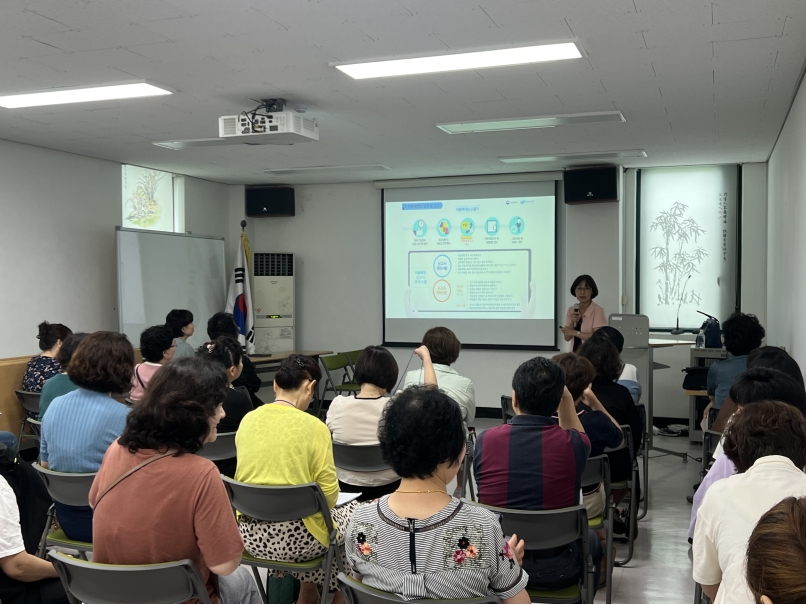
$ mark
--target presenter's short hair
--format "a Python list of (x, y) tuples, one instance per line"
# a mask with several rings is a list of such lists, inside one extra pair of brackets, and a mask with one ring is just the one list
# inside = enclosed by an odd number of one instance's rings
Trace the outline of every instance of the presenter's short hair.
[(399, 368), (393, 355), (386, 349), (380, 346), (368, 346), (360, 353), (355, 364), (355, 381), (359, 384), (371, 384), (382, 388), (386, 391), (391, 393), (397, 382), (399, 374)]
[(754, 349), (759, 347), (765, 335), (765, 330), (755, 315), (751, 314), (737, 313), (732, 314), (722, 325), (722, 329), (725, 347), (728, 352), (736, 356), (747, 355)]
[(168, 349), (172, 346), (174, 338), (170, 329), (164, 325), (157, 325), (146, 328), (141, 334), (140, 339), (140, 345), (141, 353), (146, 362), (157, 363), (162, 360), (164, 351)]
[(591, 300), (597, 297), (599, 293), (598, 288), (593, 278), (590, 275), (584, 274), (577, 277), (573, 282), (570, 289), (571, 296), (576, 296), (576, 287), (584, 283), (587, 286), (591, 288)]
[(189, 310), (179, 309), (173, 309), (168, 314), (166, 318), (166, 325), (172, 330), (173, 338), (178, 338), (183, 336), (182, 329), (195, 321), (194, 320), (194, 316)]
[(592, 382), (596, 375), (596, 371), (590, 361), (574, 353), (569, 352), (551, 358), (560, 365), (565, 372), (565, 384), (575, 402), (579, 400), (585, 390)]
[(536, 357), (521, 364), (516, 371), (512, 380), (512, 388), (515, 394), (519, 408), (524, 414), (550, 417), (556, 412), (561, 401), (565, 386), (565, 372), (561, 366), (554, 361), (541, 357)]
[(93, 391), (105, 393), (126, 393), (131, 389), (134, 366), (134, 353), (133, 348), (126, 335), (116, 332), (100, 331), (88, 335), (81, 342), (73, 354), (69, 366), (69, 376), (72, 382), (78, 386)]
[(445, 463), (458, 464), (466, 444), (461, 411), (458, 404), (447, 395), (433, 386), (413, 385), (394, 396), (384, 411), (379, 427), (378, 436), (384, 459), (400, 477), (425, 479), (433, 475), (439, 465)]
[(422, 344), (428, 348), (433, 363), (451, 366), (458, 359), (461, 348), (461, 344), (457, 337), (450, 329), (443, 327), (436, 327), (428, 330), (423, 337)]

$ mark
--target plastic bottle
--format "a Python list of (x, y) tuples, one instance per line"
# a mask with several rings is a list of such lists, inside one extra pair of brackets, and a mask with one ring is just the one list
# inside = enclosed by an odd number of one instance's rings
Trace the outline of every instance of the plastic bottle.
[(704, 332), (701, 328), (696, 337), (695, 347), (698, 348), (704, 348), (705, 342), (705, 336)]

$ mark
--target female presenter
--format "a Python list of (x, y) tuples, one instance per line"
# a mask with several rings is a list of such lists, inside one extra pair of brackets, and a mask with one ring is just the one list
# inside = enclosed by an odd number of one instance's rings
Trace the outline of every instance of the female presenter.
[(598, 294), (598, 289), (594, 280), (590, 275), (581, 275), (574, 280), (570, 290), (571, 294), (576, 297), (578, 301), (568, 309), (564, 326), (560, 328), (566, 342), (573, 340), (571, 350), (576, 351), (581, 345), (586, 340), (598, 329), (608, 325), (604, 309), (592, 301)]

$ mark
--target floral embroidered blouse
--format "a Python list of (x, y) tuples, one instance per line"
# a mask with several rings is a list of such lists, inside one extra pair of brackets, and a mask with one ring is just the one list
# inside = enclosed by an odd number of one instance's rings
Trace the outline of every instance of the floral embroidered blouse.
[(39, 355), (31, 359), (28, 363), (22, 382), (22, 390), (30, 392), (41, 392), (45, 382), (53, 376), (61, 372), (61, 367), (59, 362), (55, 358)]
[(513, 597), (526, 587), (528, 577), (515, 560), (495, 515), (489, 511), (454, 498), (444, 509), (426, 519), (401, 519), (389, 508), (386, 497), (357, 507), (348, 528), (344, 549), (354, 571), (366, 585), (395, 594), (405, 599), (465, 599), (493, 595), (505, 599)]

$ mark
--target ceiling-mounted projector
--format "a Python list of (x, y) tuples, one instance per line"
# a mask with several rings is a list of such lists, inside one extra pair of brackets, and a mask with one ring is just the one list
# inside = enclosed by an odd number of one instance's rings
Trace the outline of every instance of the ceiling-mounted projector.
[(314, 119), (306, 118), (291, 111), (283, 111), (254, 115), (245, 112), (239, 115), (219, 117), (219, 138), (239, 140), (244, 143), (257, 145), (274, 144), (278, 145), (299, 143), (319, 140), (318, 122)]

